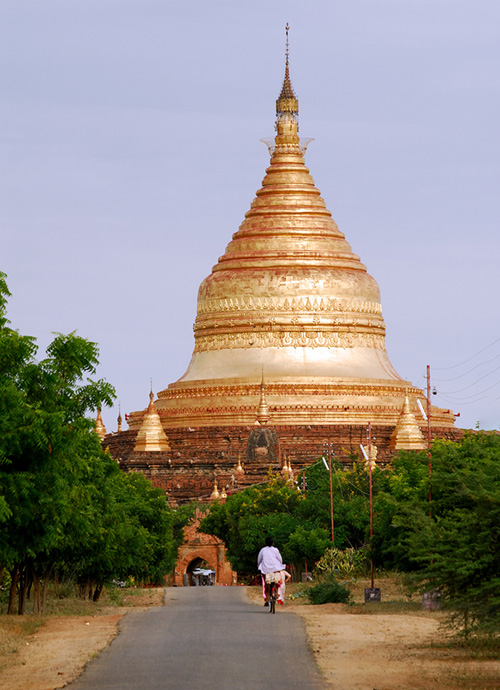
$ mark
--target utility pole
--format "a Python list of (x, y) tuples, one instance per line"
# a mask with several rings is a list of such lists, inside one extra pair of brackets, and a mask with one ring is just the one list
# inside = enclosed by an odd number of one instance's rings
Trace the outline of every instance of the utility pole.
[(331, 441), (329, 437), (328, 442), (328, 464), (329, 470), (330, 492), (330, 501), (331, 523), (331, 537), (332, 545), (334, 545), (334, 523), (333, 502), (333, 498), (332, 475), (331, 450)]
[(432, 463), (431, 446), (432, 442), (431, 427), (431, 402), (430, 365), (427, 365), (427, 426), (428, 464), (429, 488), (429, 514), (432, 519)]
[(374, 578), (373, 555), (373, 499), (372, 476), (372, 449), (371, 426), (371, 421), (368, 424), (368, 454), (369, 476), (369, 489), (370, 511), (370, 550), (371, 572), (371, 588), (374, 589)]

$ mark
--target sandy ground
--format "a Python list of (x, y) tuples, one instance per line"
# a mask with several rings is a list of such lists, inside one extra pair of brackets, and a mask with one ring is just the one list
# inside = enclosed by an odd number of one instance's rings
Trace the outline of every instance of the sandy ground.
[[(500, 661), (475, 661), (472, 657), (445, 645), (450, 634), (443, 625), (444, 617), (441, 612), (425, 612), (415, 603), (415, 610), (408, 613), (383, 612), (385, 608), (375, 604), (363, 605), (365, 586), (369, 586), (369, 582), (359, 582), (352, 590), (355, 602), (362, 606), (352, 607), (340, 604), (327, 604), (316, 606), (302, 604), (303, 599), (289, 602), (279, 610), (279, 614), (293, 612), (304, 618), (310, 648), (328, 686), (333, 690), (500, 690)], [(392, 578), (375, 583), (382, 589), (382, 600), (397, 602), (405, 602), (406, 598)], [(249, 592), (249, 599), (262, 606), (262, 594), (253, 587)]]
[(87, 662), (110, 642), (116, 634), (118, 623), (123, 614), (115, 614), (96, 617), (60, 617), (51, 619), (33, 635), (27, 638), (25, 645), (18, 653), (15, 665), (9, 667), (0, 674), (0, 687), (4, 690), (51, 690), (62, 687), (76, 678), (81, 672)]
[(470, 657), (441, 645), (446, 636), (441, 627), (440, 617), (427, 614), (417, 615), (379, 614), (375, 615), (353, 614), (341, 605), (327, 604), (320, 606), (296, 607), (294, 611), (304, 617), (312, 650), (325, 679), (331, 687), (340, 690), (435, 690), (447, 688), (457, 690), (484, 690), (500, 688), (500, 661), (475, 661)]
[[(440, 614), (418, 613), (412, 614), (353, 612), (360, 610), (337, 604), (309, 606), (294, 601), (277, 611), (277, 615), (286, 615), (293, 611), (304, 618), (310, 646), (328, 686), (338, 690), (429, 690), (449, 688), (483, 690), (500, 687), (500, 661), (474, 662), (460, 658), (445, 649), (431, 646), (443, 640)], [(110, 642), (116, 634), (118, 623), (130, 608), (110, 609), (97, 616), (67, 616), (51, 618), (33, 634), (26, 638), (10, 663), (0, 674), (0, 687), (4, 690), (53, 690), (63, 687), (80, 674), (86, 663)], [(133, 608), (141, 608), (145, 605), (161, 605), (163, 601), (163, 590), (148, 590), (143, 597), (133, 597)], [(256, 588), (248, 588), (250, 600), (261, 606), (262, 601)]]
[(81, 674), (86, 664), (111, 642), (117, 633), (119, 620), (133, 607), (136, 611), (152, 606), (162, 606), (164, 599), (164, 589), (149, 589), (126, 599), (126, 607), (109, 607), (96, 616), (63, 616), (51, 617), (33, 634), (25, 638), (8, 664), (0, 673), (0, 690), (55, 690), (68, 684)]
[(439, 622), (431, 619), (404, 615), (352, 615), (341, 605), (328, 604), (317, 607), (296, 607), (294, 611), (304, 617), (312, 650), (326, 680), (335, 688), (348, 688), (353, 690), (392, 689), (426, 689), (448, 687), (442, 675), (442, 662), (433, 663), (428, 657), (429, 651), (426, 647), (433, 639), (437, 639)]

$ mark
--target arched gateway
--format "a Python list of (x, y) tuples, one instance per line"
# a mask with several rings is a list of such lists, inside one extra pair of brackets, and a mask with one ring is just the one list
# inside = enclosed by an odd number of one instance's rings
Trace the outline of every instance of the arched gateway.
[(174, 586), (189, 586), (193, 583), (191, 574), (194, 568), (198, 567), (202, 562), (206, 563), (215, 573), (216, 584), (229, 585), (236, 583), (236, 574), (231, 568), (225, 557), (225, 548), (223, 542), (216, 537), (198, 532), (198, 527), (203, 514), (199, 509), (194, 518), (188, 526), (184, 528), (184, 542), (179, 549), (179, 554), (174, 573)]

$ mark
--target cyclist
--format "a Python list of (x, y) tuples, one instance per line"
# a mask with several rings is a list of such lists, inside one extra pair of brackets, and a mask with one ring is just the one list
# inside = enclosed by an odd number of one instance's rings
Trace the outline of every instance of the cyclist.
[(274, 546), (273, 538), (269, 536), (265, 540), (265, 545), (258, 554), (257, 565), (262, 577), (264, 604), (264, 606), (268, 606), (269, 584), (265, 582), (265, 574), (284, 571), (285, 569), (280, 551)]

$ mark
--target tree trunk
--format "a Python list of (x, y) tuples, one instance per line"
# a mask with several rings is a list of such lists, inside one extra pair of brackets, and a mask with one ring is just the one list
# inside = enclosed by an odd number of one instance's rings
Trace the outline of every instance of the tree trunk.
[(89, 577), (85, 583), (80, 583), (79, 588), (79, 594), (82, 599), (92, 599), (93, 589), (93, 581)]
[(101, 595), (103, 587), (103, 584), (99, 584), (97, 585), (96, 585), (93, 597), (93, 601), (96, 602), (98, 601)]
[(41, 602), (40, 581), (40, 577), (32, 569), (33, 593), (33, 614), (38, 615), (41, 613)]
[(19, 584), (18, 607), (18, 615), (24, 615), (25, 611), (26, 604), (27, 588), (27, 569), (26, 565), (22, 565), (19, 570)]
[(45, 615), (46, 608), (47, 594), (48, 586), (50, 575), (50, 568), (45, 572), (42, 592), (41, 613)]
[(11, 572), (11, 583), (9, 595), (8, 612), (7, 610), (8, 615), (14, 615), (16, 612), (16, 598), (17, 588), (19, 577), (19, 569), (18, 564), (16, 564)]

